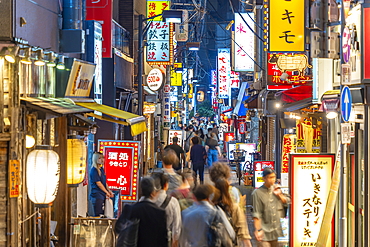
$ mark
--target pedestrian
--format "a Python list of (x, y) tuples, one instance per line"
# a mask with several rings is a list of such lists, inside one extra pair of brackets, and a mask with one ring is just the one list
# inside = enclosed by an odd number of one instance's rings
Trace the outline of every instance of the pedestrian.
[(251, 239), (248, 228), (245, 216), (243, 212), (240, 208), (238, 204), (233, 202), (229, 193), (229, 184), (227, 180), (223, 178), (221, 178), (216, 181), (215, 186), (218, 194), (216, 199), (216, 195), (213, 200), (214, 204), (218, 206), (223, 209), (227, 216), (237, 236), (237, 246), (252, 247), (250, 239)]
[(219, 133), (218, 128), (216, 123), (214, 123), (213, 126), (212, 133), (213, 131), (216, 135), (218, 142), (219, 140)]
[(177, 129), (178, 130), (182, 130), (183, 129), (183, 125), (182, 122), (179, 122)]
[(93, 214), (94, 217), (98, 217), (104, 214), (104, 209), (105, 199), (114, 197), (112, 192), (107, 185), (106, 181), (106, 177), (103, 166), (104, 164), (104, 157), (102, 153), (94, 152), (92, 159), (92, 167), (90, 171), (90, 180), (91, 192), (89, 197), (92, 204), (94, 213)]
[(190, 159), (192, 163), (194, 175), (194, 180), (195, 186), (197, 183), (197, 174), (199, 174), (200, 183), (203, 184), (204, 180), (204, 166), (206, 162), (207, 156), (207, 154), (204, 147), (203, 146), (199, 144), (199, 138), (197, 137), (193, 137), (192, 140), (193, 145), (191, 148), (190, 155)]
[[(196, 186), (194, 193), (197, 203), (190, 207), (182, 211), (182, 220), (183, 224), (182, 233), (180, 239), (180, 247), (207, 247), (208, 243), (207, 239), (209, 227), (211, 224), (214, 217), (218, 217), (222, 218), (221, 212), (212, 206), (210, 202), (210, 197), (214, 190), (213, 190), (212, 186), (208, 184)], [(231, 225), (227, 222), (222, 222), (225, 226), (225, 228)]]
[(174, 150), (173, 150), (169, 148), (163, 151), (162, 154), (163, 169), (164, 173), (168, 175), (169, 179), (167, 194), (170, 194), (173, 190), (178, 188), (182, 183), (182, 179), (180, 175), (177, 174), (173, 168), (173, 164), (178, 164), (179, 161), (176, 154)]
[(155, 199), (155, 204), (160, 207), (164, 209), (166, 213), (168, 237), (172, 244), (169, 246), (177, 247), (180, 235), (181, 229), (181, 211), (179, 203), (177, 199), (167, 194), (169, 179), (169, 177), (162, 171), (158, 172), (153, 172), (152, 176), (155, 181), (156, 187), (160, 185), (161, 190), (160, 190), (156, 200)]
[(181, 169), (183, 164), (185, 164), (185, 154), (184, 149), (180, 146), (178, 144), (178, 137), (173, 137), (173, 144), (169, 145), (168, 145), (164, 148), (167, 149), (169, 148), (175, 151), (178, 158), (179, 162), (178, 164), (174, 164), (173, 167), (175, 170), (179, 170)]
[(186, 153), (189, 152), (191, 143), (190, 142), (191, 138), (195, 136), (194, 129), (193, 125), (189, 125), (187, 132), (186, 130), (186, 135), (185, 135), (186, 137), (184, 143), (184, 149)]
[(126, 220), (133, 220), (138, 219), (139, 221), (138, 237), (137, 242), (137, 247), (168, 247), (168, 240), (166, 220), (166, 214), (165, 210), (157, 206), (154, 202), (160, 189), (155, 187), (154, 179), (149, 177), (144, 177), (141, 181), (140, 186), (143, 197), (143, 199), (133, 205), (127, 204), (123, 207), (122, 213), (116, 223), (115, 230), (118, 233), (117, 246), (123, 246), (119, 235), (125, 227)]
[(186, 169), (182, 172), (179, 172), (179, 174), (182, 178), (182, 183), (179, 188), (178, 188), (171, 193), (171, 196), (175, 197), (178, 201), (179, 202), (181, 211), (182, 211), (189, 207), (193, 205), (194, 199), (195, 199), (191, 190), (194, 184), (194, 182), (191, 170)]
[(219, 145), (216, 136), (217, 135), (213, 132), (212, 131), (210, 137), (207, 138), (205, 143), (208, 156), (207, 163), (208, 161), (208, 166), (209, 168), (213, 166), (212, 165), (213, 163), (218, 161), (218, 155), (221, 156), (221, 151), (220, 153)]
[[(229, 180), (230, 176), (230, 169), (228, 165), (219, 162), (215, 162), (217, 163), (214, 163), (209, 171), (209, 175), (212, 182), (216, 183), (218, 179), (222, 179)], [(242, 196), (238, 188), (235, 187), (230, 185), (229, 188), (229, 193), (233, 202), (238, 204), (244, 213), (245, 211), (246, 195)]]
[(290, 203), (290, 198), (282, 193), (279, 186), (275, 185), (276, 177), (275, 172), (272, 168), (265, 167), (262, 174), (263, 176), (264, 184), (252, 193), (253, 201), (253, 217), (255, 229), (254, 233), (259, 247), (278, 247), (278, 238), (284, 236), (282, 230), (281, 226), (280, 219), (282, 215), (278, 210), (283, 210), (284, 206)]

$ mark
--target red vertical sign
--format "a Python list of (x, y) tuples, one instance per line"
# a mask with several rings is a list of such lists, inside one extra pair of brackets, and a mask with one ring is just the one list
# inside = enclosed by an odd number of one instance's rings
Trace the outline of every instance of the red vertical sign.
[(102, 45), (102, 58), (112, 58), (112, 0), (86, 0), (86, 20), (94, 20), (99, 21), (102, 25), (102, 34), (103, 38)]
[(104, 169), (106, 174), (106, 178), (107, 184), (111, 189), (121, 189), (121, 199), (124, 201), (136, 201), (138, 198), (138, 175), (140, 144), (139, 142), (130, 141), (106, 140), (99, 140), (99, 151), (103, 153), (105, 157)]
[[(363, 44), (369, 44), (370, 42), (370, 8), (364, 8), (363, 11), (363, 22), (364, 26), (363, 30), (364, 42)], [(370, 70), (368, 69), (370, 65), (370, 46), (368, 45), (363, 45), (364, 49), (363, 56), (364, 54), (363, 60), (364, 62), (363, 67), (364, 75), (363, 79), (370, 79)]]

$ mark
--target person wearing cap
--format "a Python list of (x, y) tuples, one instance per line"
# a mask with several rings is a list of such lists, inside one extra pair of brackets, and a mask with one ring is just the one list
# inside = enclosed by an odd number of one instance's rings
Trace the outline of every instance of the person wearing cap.
[(282, 193), (280, 188), (276, 183), (276, 175), (274, 170), (270, 168), (266, 167), (263, 171), (263, 177), (264, 183), (261, 187), (257, 189), (252, 193), (253, 201), (253, 216), (255, 229), (254, 233), (257, 241), (257, 246), (262, 247), (278, 247), (278, 238), (283, 236), (280, 220), (282, 213), (284, 204), (286, 205), (290, 203), (290, 198)]

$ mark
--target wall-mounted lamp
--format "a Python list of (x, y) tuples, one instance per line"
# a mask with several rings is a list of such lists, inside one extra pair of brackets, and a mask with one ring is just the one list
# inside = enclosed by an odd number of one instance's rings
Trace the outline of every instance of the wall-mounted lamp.
[(326, 115), (327, 119), (334, 119), (338, 116), (338, 112), (336, 111), (328, 111)]
[(40, 49), (36, 51), (36, 61), (33, 63), (37, 66), (44, 66), (45, 64), (44, 59), (43, 61), (44, 54), (42, 49)]
[(50, 52), (46, 54), (47, 60), (48, 61), (47, 64), (48, 67), (54, 67), (56, 66), (55, 59), (56, 61), (56, 57), (54, 53), (55, 52), (50, 51)]
[(200, 42), (187, 42), (186, 46), (189, 51), (199, 51), (200, 47)]
[(163, 10), (162, 15), (163, 22), (181, 23), (182, 23), (182, 10)]
[(15, 63), (15, 58), (18, 52), (19, 48), (18, 46), (14, 46), (10, 47), (4, 47), (1, 51), (0, 55), (5, 57), (6, 60), (10, 63)]
[(58, 57), (58, 63), (56, 67), (58, 70), (64, 70), (65, 68), (64, 56), (60, 55)]
[(26, 47), (28, 48), (22, 48), (20, 49), (20, 53), (23, 53), (23, 59), (22, 57), (21, 62), (22, 64), (31, 65), (32, 63), (32, 62), (30, 58), (32, 52), (30, 47)]
[(28, 149), (34, 147), (35, 143), (35, 139), (34, 137), (30, 135), (26, 135), (25, 142), (26, 140), (26, 148)]

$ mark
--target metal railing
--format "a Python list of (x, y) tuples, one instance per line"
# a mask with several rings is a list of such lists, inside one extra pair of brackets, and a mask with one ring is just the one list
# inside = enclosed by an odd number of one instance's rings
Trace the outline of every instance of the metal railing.
[(113, 47), (119, 50), (123, 53), (129, 56), (130, 55), (129, 48), (130, 34), (126, 29), (119, 25), (116, 21), (112, 20), (112, 33), (113, 31), (112, 45)]

